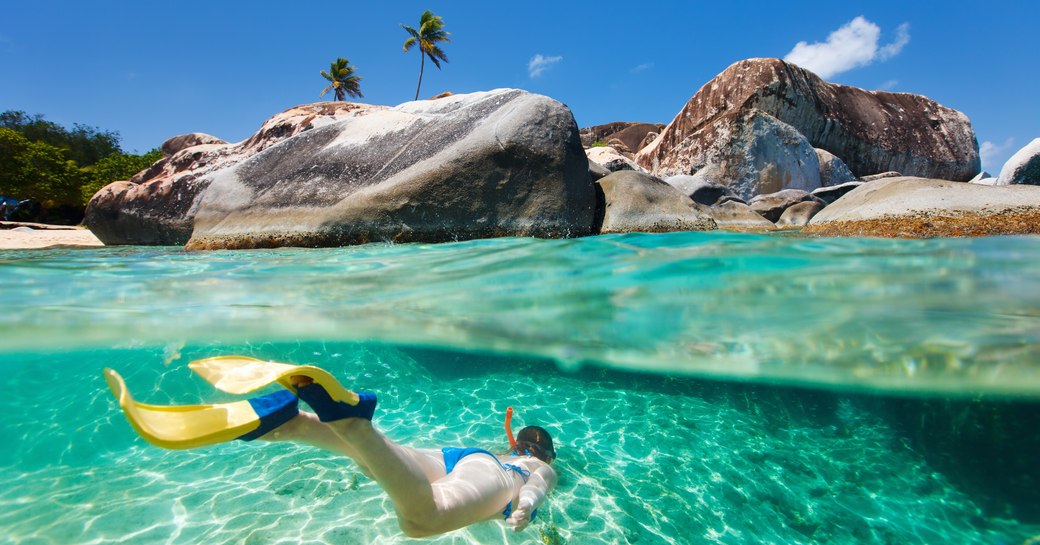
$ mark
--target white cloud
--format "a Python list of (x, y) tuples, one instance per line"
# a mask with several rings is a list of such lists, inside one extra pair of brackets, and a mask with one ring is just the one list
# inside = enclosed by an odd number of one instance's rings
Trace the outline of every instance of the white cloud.
[(989, 172), (994, 175), (998, 174), (1004, 163), (1010, 156), (1013, 150), (1014, 138), (1009, 137), (1001, 144), (995, 144), (989, 141), (982, 142), (980, 146), (980, 156), (982, 169)]
[(630, 70), (631, 73), (636, 74), (643, 72), (650, 69), (654, 67), (654, 62), (644, 63), (639, 65), (635, 67)]
[(897, 55), (910, 42), (909, 23), (904, 23), (897, 28), (895, 41), (879, 48), (878, 42), (881, 32), (880, 27), (861, 16), (859, 16), (828, 35), (827, 42), (808, 43), (801, 40), (783, 59), (812, 71), (825, 79), (858, 67), (868, 65), (877, 60), (887, 60)]
[(898, 80), (888, 80), (878, 86), (877, 90), (882, 91), (890, 91), (898, 86), (899, 82)]
[(528, 71), (531, 78), (539, 77), (544, 71), (563, 60), (563, 56), (551, 56), (547, 57), (537, 53), (528, 63)]
[(909, 23), (902, 23), (896, 30), (897, 35), (895, 41), (880, 48), (878, 52), (878, 58), (883, 61), (887, 60), (899, 54), (903, 48), (910, 42), (909, 27)]

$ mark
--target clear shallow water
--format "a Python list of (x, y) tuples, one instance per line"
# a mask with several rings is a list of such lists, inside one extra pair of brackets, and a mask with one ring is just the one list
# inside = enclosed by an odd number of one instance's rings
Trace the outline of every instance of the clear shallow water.
[(0, 542), (25, 543), (405, 543), (380, 490), (348, 461), (306, 447), (233, 443), (189, 451), (163, 451), (138, 440), (116, 408), (99, 372), (106, 365), (121, 371), (139, 401), (174, 404), (232, 400), (191, 375), (185, 364), (192, 359), (229, 353), (324, 366), (351, 385), (380, 392), (379, 424), (392, 438), (417, 446), (467, 445), (505, 447), (501, 424), (506, 405), (517, 407), (517, 424), (540, 423), (557, 436), (562, 480), (540, 522), (525, 534), (509, 535), (500, 523), (486, 523), (430, 541), (437, 543), (531, 543), (553, 528), (564, 543), (1020, 543), (1040, 533), (1037, 338), (1040, 333), (1040, 238), (915, 241), (805, 239), (712, 233), (602, 237), (561, 241), (506, 239), (439, 245), (368, 246), (348, 249), (197, 253), (150, 248), (0, 253), (2, 378), (0, 433), (9, 439), (0, 451)]

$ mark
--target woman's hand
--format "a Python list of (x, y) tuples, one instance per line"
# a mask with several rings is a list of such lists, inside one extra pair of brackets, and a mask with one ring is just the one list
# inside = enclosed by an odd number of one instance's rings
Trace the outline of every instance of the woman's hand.
[(524, 529), (530, 524), (531, 520), (530, 518), (532, 509), (531, 505), (522, 499), (518, 503), (518, 507), (511, 512), (510, 516), (506, 519), (506, 523), (516, 532), (522, 531)]

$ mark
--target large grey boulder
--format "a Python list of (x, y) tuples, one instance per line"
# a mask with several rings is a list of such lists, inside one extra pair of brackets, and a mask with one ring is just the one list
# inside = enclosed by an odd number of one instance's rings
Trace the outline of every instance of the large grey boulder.
[(664, 181), (692, 199), (696, 202), (707, 206), (711, 206), (715, 204), (722, 198), (728, 196), (736, 197), (735, 193), (727, 186), (709, 179), (702, 176), (679, 175), (666, 178)]
[(326, 102), (296, 106), (284, 111), (265, 121), (257, 132), (247, 140), (234, 144), (200, 133), (192, 133), (171, 138), (162, 145), (163, 158), (129, 180), (113, 182), (96, 193), (87, 205), (84, 222), (101, 241), (108, 245), (132, 244), (145, 245), (183, 245), (189, 240), (194, 226), (194, 217), (203, 191), (209, 186), (211, 174), (231, 166), (295, 135), (345, 119), (361, 116), (386, 107), (342, 102)]
[(826, 150), (815, 148), (819, 163), (821, 184), (824, 187), (839, 185), (856, 179), (856, 178), (846, 164), (838, 157)]
[(1036, 138), (1013, 155), (1002, 168), (995, 185), (1008, 185), (1017, 184), (1040, 185), (1040, 138)]
[(861, 185), (825, 208), (813, 217), (804, 231), (829, 236), (870, 236), (919, 238), (930, 237), (976, 236), (1007, 234), (1040, 234), (1040, 187), (1025, 185), (995, 187), (950, 181), (908, 177), (898, 177), (879, 180)]
[(561, 102), (512, 88), (425, 101), (411, 102), (302, 133), (213, 175), (199, 203), (193, 234), (186, 247), (192, 249), (351, 245), (373, 241), (434, 242), (497, 236), (565, 237), (590, 233), (595, 207), (595, 193), (572, 114)]
[(978, 146), (970, 121), (963, 114), (920, 95), (871, 91), (829, 83), (806, 70), (778, 59), (749, 59), (733, 64), (699, 90), (654, 141), (638, 153), (637, 162), (655, 175), (693, 174), (705, 160), (704, 154), (709, 141), (720, 136), (714, 127), (726, 127), (724, 119), (743, 115), (752, 110), (763, 112), (791, 126), (815, 147), (826, 150), (841, 158), (858, 177), (885, 171), (897, 171), (912, 175), (960, 181), (969, 181), (980, 169)]
[(605, 233), (695, 231), (713, 230), (717, 226), (708, 210), (660, 179), (646, 174), (632, 171), (618, 171), (596, 182), (602, 193), (602, 219), (599, 225), (599, 232)]
[(688, 143), (683, 155), (676, 157), (672, 167), (661, 171), (670, 174), (692, 174), (718, 181), (728, 186), (742, 199), (749, 199), (758, 194), (769, 193), (789, 188), (810, 190), (820, 187), (819, 165), (815, 151), (809, 142), (790, 126), (761, 111), (751, 110), (732, 116), (723, 117), (704, 125)]

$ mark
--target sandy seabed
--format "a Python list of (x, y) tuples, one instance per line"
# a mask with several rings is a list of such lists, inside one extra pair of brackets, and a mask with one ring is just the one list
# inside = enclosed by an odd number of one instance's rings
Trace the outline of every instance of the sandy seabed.
[(39, 249), (57, 247), (99, 247), (104, 245), (92, 232), (84, 228), (65, 226), (56, 226), (28, 223), (0, 222), (0, 250), (21, 249)]

